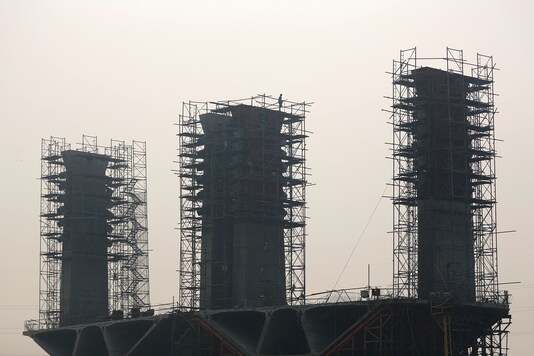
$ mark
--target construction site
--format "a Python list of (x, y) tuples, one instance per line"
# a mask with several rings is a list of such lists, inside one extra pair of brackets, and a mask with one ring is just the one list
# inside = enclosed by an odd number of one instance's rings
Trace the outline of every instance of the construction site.
[(478, 53), (474, 62), (464, 60), (462, 50), (447, 48), (445, 57), (419, 59), (415, 48), (401, 51), (391, 70), (390, 123), (393, 130), (392, 154), (393, 174), (390, 181), (393, 216), (393, 239), (393, 281), (377, 287), (310, 293), (306, 288), (307, 189), (309, 178), (307, 139), (306, 119), (313, 103), (266, 95), (231, 101), (183, 102), (178, 125), (178, 175), (180, 196), (179, 245), (179, 300), (165, 305), (152, 306), (149, 299), (146, 146), (144, 142), (111, 141), (106, 147), (98, 145), (96, 137), (85, 136), (75, 150), (63, 138), (42, 139), (41, 166), (41, 258), (38, 320), (27, 321), (24, 333), (53, 356), (228, 355), (494, 355), (507, 355), (510, 319), (509, 292), (500, 289), (497, 259), (497, 241), (494, 58)]

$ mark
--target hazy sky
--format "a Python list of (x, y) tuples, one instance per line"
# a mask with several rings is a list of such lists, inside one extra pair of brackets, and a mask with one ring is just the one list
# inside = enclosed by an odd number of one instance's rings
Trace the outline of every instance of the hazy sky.
[[(178, 256), (179, 182), (171, 170), (176, 169), (177, 123), (182, 101), (235, 99), (265, 93), (293, 100), (314, 102), (306, 127), (315, 133), (308, 139), (308, 166), (312, 168), (311, 186), (308, 190), (309, 216), (307, 248), (307, 293), (331, 289), (393, 173), (387, 144), (393, 137), (386, 112), (380, 111), (390, 105), (391, 81), (387, 74), (400, 50), (417, 46), (419, 57), (445, 57), (446, 46), (463, 49), (466, 60), (476, 61), (476, 52), (493, 55), (500, 71), (495, 74), (497, 97), (496, 133), (499, 139), (497, 168), (499, 230), (517, 229), (517, 233), (502, 235), (499, 242), (500, 282), (522, 282), (507, 286), (512, 294), (511, 356), (531, 353), (534, 310), (532, 191), (534, 118), (529, 108), (534, 98), (534, 74), (528, 67), (534, 57), (532, 42), (534, 6), (528, 1), (251, 1), (0, 1), (0, 119), (2, 123), (0, 193), (0, 252), (0, 355), (45, 355), (31, 339), (21, 336), (24, 320), (38, 317), (40, 139), (52, 135), (66, 138), (73, 143), (80, 142), (81, 134), (96, 135), (104, 145), (112, 138), (147, 141), (151, 299), (153, 304), (168, 302), (178, 295)], [(366, 285), (367, 263), (372, 265), (372, 285), (391, 285), (392, 279), (391, 201), (383, 198), (338, 287), (346, 288)]]

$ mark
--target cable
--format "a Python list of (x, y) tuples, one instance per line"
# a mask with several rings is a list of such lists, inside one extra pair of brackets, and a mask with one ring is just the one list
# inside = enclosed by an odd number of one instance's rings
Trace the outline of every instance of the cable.
[(388, 184), (386, 184), (386, 187), (380, 197), (374, 208), (374, 209), (357, 241), (353, 249), (344, 266), (333, 287), (332, 290), (336, 289), (338, 283), (346, 269), (354, 253), (360, 242), (370, 223), (380, 203), (384, 196), (384, 195), (388, 188)]

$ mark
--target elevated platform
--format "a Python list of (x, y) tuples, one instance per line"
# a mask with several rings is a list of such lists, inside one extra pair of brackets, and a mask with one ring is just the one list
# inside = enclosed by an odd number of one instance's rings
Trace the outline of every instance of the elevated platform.
[(330, 304), (321, 304), (301, 306), (222, 310), (201, 312), (175, 312), (150, 317), (113, 321), (44, 330), (27, 331), (23, 334), (30, 337), (48, 353), (57, 356), (84, 356), (105, 355), (110, 356), (173, 355), (350, 355), (479, 354), (484, 351), (484, 339), (506, 330), (502, 320), (510, 319), (508, 305), (483, 303), (457, 304), (450, 300), (416, 300), (388, 299)]

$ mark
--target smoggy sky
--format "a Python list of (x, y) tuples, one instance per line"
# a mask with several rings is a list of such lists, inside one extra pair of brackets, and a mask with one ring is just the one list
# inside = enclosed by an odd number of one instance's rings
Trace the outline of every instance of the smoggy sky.
[(307, 293), (331, 289), (375, 208), (379, 204), (337, 288), (359, 287), (367, 284), (367, 264), (371, 265), (371, 284), (386, 286), (392, 284), (392, 208), (388, 198), (380, 199), (392, 174), (389, 146), (393, 135), (387, 111), (392, 80), (387, 73), (400, 50), (417, 46), (419, 57), (444, 57), (448, 46), (464, 50), (464, 59), (474, 62), (477, 52), (492, 55), (501, 71), (495, 72), (496, 106), (496, 134), (499, 139), (497, 168), (498, 230), (518, 230), (499, 238), (500, 282), (522, 282), (505, 286), (512, 294), (511, 355), (527, 355), (533, 334), (534, 301), (532, 197), (534, 117), (529, 108), (534, 98), (534, 77), (529, 67), (534, 56), (532, 43), (534, 6), (528, 1), (280, 1), (0, 1), (0, 119), (2, 123), (0, 193), (0, 250), (4, 254), (0, 261), (0, 355), (45, 355), (31, 339), (21, 336), (24, 320), (38, 317), (40, 139), (54, 135), (78, 144), (82, 134), (97, 135), (101, 144), (108, 144), (110, 138), (147, 141), (151, 300), (153, 304), (169, 302), (178, 296), (178, 259), (179, 181), (171, 170), (176, 169), (177, 123), (182, 101), (235, 99), (265, 93), (296, 101), (315, 101), (306, 126), (313, 134), (308, 140), (308, 160), (313, 186), (308, 188)]

